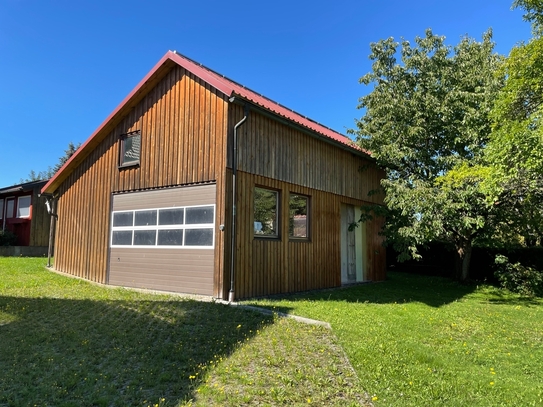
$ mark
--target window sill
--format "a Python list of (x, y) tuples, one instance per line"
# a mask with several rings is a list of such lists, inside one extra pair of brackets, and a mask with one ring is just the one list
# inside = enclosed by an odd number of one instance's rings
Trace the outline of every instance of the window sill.
[(133, 162), (131, 163), (123, 164), (118, 166), (119, 171), (120, 170), (125, 169), (136, 168), (140, 166), (140, 162)]
[(281, 237), (279, 236), (271, 236), (259, 235), (255, 235), (253, 236), (255, 240), (265, 240), (280, 241), (281, 239)]
[(289, 242), (311, 242), (311, 239), (307, 237), (289, 237)]
[(26, 223), (31, 221), (31, 219), (30, 217), (26, 217), (22, 218), (22, 217), (20, 218), (7, 218), (6, 221), (7, 224), (19, 224)]

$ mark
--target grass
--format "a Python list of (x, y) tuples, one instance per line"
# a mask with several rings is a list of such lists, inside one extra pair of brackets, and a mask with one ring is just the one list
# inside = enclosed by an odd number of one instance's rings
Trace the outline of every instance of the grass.
[(108, 288), (69, 278), (44, 270), (44, 259), (0, 258), (0, 406), (249, 406), (304, 405), (347, 406), (371, 405), (363, 391), (333, 333), (328, 330), (213, 302), (199, 302), (174, 296), (147, 294), (129, 290)]
[(390, 272), (388, 281), (379, 284), (361, 285), (343, 289), (301, 294), (250, 302), (276, 310), (330, 322), (339, 342), (347, 354), (360, 379), (362, 387), (369, 392), (376, 406), (543, 406), (543, 300), (528, 300), (489, 286), (465, 286), (443, 279)]

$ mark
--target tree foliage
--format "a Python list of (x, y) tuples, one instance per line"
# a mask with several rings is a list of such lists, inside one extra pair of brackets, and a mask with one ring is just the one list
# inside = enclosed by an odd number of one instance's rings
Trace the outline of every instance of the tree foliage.
[(46, 180), (52, 177), (68, 160), (77, 150), (81, 145), (81, 143), (75, 144), (73, 142), (69, 142), (68, 147), (64, 152), (63, 156), (59, 157), (58, 161), (53, 167), (49, 166), (47, 170), (36, 172), (35, 170), (31, 170), (27, 178), (19, 180), (21, 183), (26, 182), (30, 182), (42, 180)]
[[(486, 191), (490, 199), (498, 204), (502, 213), (501, 229), (511, 240), (516, 236), (522, 236), (524, 242), (529, 246), (543, 243), (543, 128), (541, 122), (543, 118), (543, 38), (536, 36), (530, 42), (514, 47), (500, 69), (499, 74), (506, 78), (505, 85), (498, 95), (491, 115), (493, 122), (492, 136), (486, 151), (486, 160), (490, 171), (485, 184)], [(528, 8), (528, 18), (537, 27), (541, 26), (543, 5), (540, 1), (525, 0), (514, 3)]]
[(483, 176), (476, 166), (480, 160), (491, 130), (489, 114), (493, 100), (501, 85), (501, 79), (494, 75), (501, 59), (493, 51), (492, 32), (485, 33), (481, 42), (465, 37), (454, 47), (446, 45), (444, 37), (438, 36), (427, 30), (424, 37), (417, 37), (413, 46), (406, 40), (400, 44), (391, 38), (371, 44), (372, 71), (361, 78), (361, 83), (374, 86), (372, 92), (360, 99), (359, 109), (365, 109), (365, 114), (357, 123), (357, 139), (361, 146), (370, 151), (380, 165), (386, 168), (387, 178), (381, 183), (386, 194), (387, 220), (385, 231), (388, 240), (400, 254), (400, 259), (418, 256), (416, 248), (430, 241), (440, 240), (454, 245), (462, 268), (461, 278), (468, 278), (470, 254), (473, 242), (487, 231), (492, 218), (492, 206), (487, 204), (479, 186)]
[(534, 34), (534, 36), (540, 36), (543, 32), (543, 2), (540, 0), (515, 0), (513, 3), (513, 8), (522, 8), (525, 10), (524, 19), (532, 24), (532, 31)]

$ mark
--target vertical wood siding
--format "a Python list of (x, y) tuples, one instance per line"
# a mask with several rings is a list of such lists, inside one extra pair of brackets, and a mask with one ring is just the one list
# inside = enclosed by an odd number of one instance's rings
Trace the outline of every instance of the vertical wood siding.
[(32, 203), (32, 214), (29, 245), (32, 246), (48, 246), (49, 238), (50, 218), (45, 205), (45, 199), (38, 197), (42, 185), (33, 189), (31, 201)]
[[(223, 95), (177, 65), (119, 121), (94, 150), (59, 187), (57, 238), (55, 258), (55, 269), (102, 283), (106, 283), (109, 227), (111, 206), (111, 196), (113, 192), (147, 189), (212, 181), (217, 181), (217, 197), (224, 197), (224, 183), (226, 167), (226, 100)], [(119, 135), (141, 129), (141, 151), (140, 166), (119, 169)], [(217, 198), (217, 224), (224, 224), (224, 199)], [(223, 253), (223, 235), (217, 226), (215, 251)], [(215, 273), (222, 273), (222, 260), (216, 255)]]
[[(235, 279), (235, 297), (241, 298), (341, 286), (341, 256), (340, 223), (341, 203), (351, 204), (359, 207), (371, 203), (383, 204), (383, 194), (368, 194), (379, 188), (384, 172), (369, 160), (311, 136), (296, 127), (272, 119), (251, 109), (248, 119), (238, 131), (237, 225)], [(253, 238), (253, 197), (255, 184), (281, 191), (281, 239)], [(311, 226), (311, 236), (310, 241), (288, 240), (288, 197), (290, 192), (310, 196)], [(366, 280), (379, 281), (385, 279), (385, 252), (379, 232), (382, 225), (382, 219), (367, 223), (364, 250), (367, 254), (365, 276)], [(229, 105), (230, 130), (243, 116), (243, 106)], [(231, 172), (229, 170), (226, 200), (231, 205)], [(227, 274), (222, 284), (223, 296), (228, 294), (230, 279)], [(230, 132), (228, 155), (228, 165), (232, 162), (232, 135)], [(226, 270), (229, 270), (230, 258), (228, 253)]]
[[(54, 268), (81, 277), (103, 283), (107, 281), (108, 249), (112, 192), (132, 191), (216, 181), (216, 228), (214, 262), (214, 296), (227, 298), (230, 282), (230, 230), (232, 206), (232, 128), (243, 116), (243, 107), (228, 103), (226, 97), (179, 66), (175, 66), (146, 94), (123, 116), (110, 126), (106, 126), (100, 142), (59, 187), (57, 237)], [(384, 173), (369, 160), (309, 135), (298, 128), (270, 118), (252, 109), (247, 121), (239, 130), (238, 158), (236, 268), (236, 298), (338, 286), (341, 282), (340, 219), (341, 202), (359, 206), (367, 203), (382, 203), (382, 195), (367, 195), (377, 188)], [(288, 208), (288, 192), (311, 196), (311, 241), (288, 241), (288, 216), (282, 216), (282, 238), (277, 240), (253, 239), (253, 193), (255, 184), (281, 190), (282, 209)], [(373, 222), (366, 227), (366, 249), (369, 261), (365, 277), (372, 280), (384, 280), (384, 250), (377, 234), (381, 223)], [(138, 167), (118, 169), (120, 134), (141, 129), (141, 159)], [(226, 225), (223, 232), (218, 225)]]
[[(371, 161), (351, 152), (309, 135), (298, 128), (274, 120), (261, 114), (256, 110), (251, 110), (246, 123), (240, 128), (238, 136), (238, 170), (307, 187), (369, 202), (381, 204), (384, 198), (382, 194), (367, 195), (369, 192), (379, 188), (384, 172)], [(242, 106), (231, 106), (231, 127), (243, 117)]]
[[(342, 203), (360, 206), (368, 203), (360, 200), (243, 172), (238, 172), (238, 179), (237, 220), (238, 230), (236, 244), (236, 265), (235, 288), (236, 298), (242, 298), (341, 286), (340, 208)], [(255, 185), (280, 190), (280, 239), (255, 238), (253, 232), (254, 219), (253, 210), (254, 189)], [(288, 208), (289, 192), (310, 196), (310, 239), (306, 241), (288, 239)], [(385, 250), (377, 233), (381, 226), (381, 220), (368, 222), (364, 239), (368, 256), (366, 260), (366, 279), (374, 281), (384, 280), (385, 276)], [(229, 288), (226, 283), (224, 289), (224, 296)]]

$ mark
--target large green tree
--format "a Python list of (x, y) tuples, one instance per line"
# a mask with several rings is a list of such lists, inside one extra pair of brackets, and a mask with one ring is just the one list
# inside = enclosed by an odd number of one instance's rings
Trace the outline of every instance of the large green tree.
[(526, 245), (543, 244), (543, 54), (542, 26), (543, 22), (543, 0), (519, 0), (513, 5), (526, 8), (525, 19), (532, 22), (534, 37), (527, 43), (520, 44), (513, 48), (501, 67), (499, 73), (506, 78), (505, 85), (499, 93), (492, 111), (493, 129), (486, 153), (487, 164), (490, 170), (485, 184), (490, 200), (495, 202), (502, 212), (500, 227), (503, 236), (514, 239), (520, 235)]
[(493, 100), (502, 82), (494, 75), (501, 58), (493, 51), (492, 32), (485, 33), (481, 42), (465, 37), (454, 47), (445, 44), (445, 38), (427, 30), (424, 37), (416, 37), (414, 46), (405, 40), (400, 44), (391, 38), (371, 44), (372, 71), (363, 76), (360, 81), (365, 85), (372, 86), (372, 91), (360, 99), (359, 108), (366, 112), (357, 123), (356, 135), (361, 147), (370, 151), (377, 163), (385, 168), (387, 176), (381, 184), (386, 194), (385, 202), (387, 206), (385, 233), (387, 240), (400, 254), (400, 260), (419, 256), (416, 249), (430, 241), (443, 241), (453, 246), (457, 255), (457, 272), (460, 279), (468, 279), (472, 244), (487, 231), (491, 220), (493, 207), (487, 203), (479, 187), (482, 176), (475, 167), (489, 138), (491, 129), (489, 115)]

